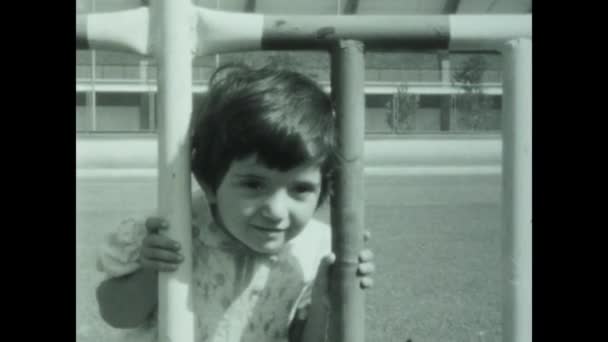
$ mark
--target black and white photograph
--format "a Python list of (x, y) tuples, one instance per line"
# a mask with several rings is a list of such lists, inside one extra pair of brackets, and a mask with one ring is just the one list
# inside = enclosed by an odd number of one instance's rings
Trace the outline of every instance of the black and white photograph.
[(76, 341), (89, 342), (532, 342), (532, 0), (76, 0)]

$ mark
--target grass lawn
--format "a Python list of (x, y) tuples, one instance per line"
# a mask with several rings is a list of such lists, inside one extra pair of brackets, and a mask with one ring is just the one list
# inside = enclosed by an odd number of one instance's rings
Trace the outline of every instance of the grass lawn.
[[(372, 232), (371, 246), (376, 256), (375, 286), (367, 295), (366, 329), (367, 341), (432, 342), (463, 341), (488, 342), (501, 340), (501, 249), (500, 235), (501, 219), (500, 192), (501, 180), (498, 176), (366, 176), (365, 216), (366, 224)], [(95, 267), (95, 249), (106, 231), (113, 228), (122, 218), (133, 215), (144, 215), (156, 207), (156, 180), (152, 178), (104, 179), (77, 179), (77, 273), (76, 334), (78, 342), (94, 342), (111, 341), (116, 332), (101, 321), (95, 303), (94, 290), (101, 277)], [(322, 208), (318, 215), (322, 220), (329, 221), (328, 208)]]

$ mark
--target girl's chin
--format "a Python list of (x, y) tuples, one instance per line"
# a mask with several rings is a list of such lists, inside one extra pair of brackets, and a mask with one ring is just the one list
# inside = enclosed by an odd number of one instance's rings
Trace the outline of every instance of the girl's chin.
[(285, 243), (277, 241), (270, 241), (272, 242), (267, 242), (263, 244), (248, 244), (248, 247), (254, 251), (261, 254), (276, 254), (280, 252), (284, 247)]

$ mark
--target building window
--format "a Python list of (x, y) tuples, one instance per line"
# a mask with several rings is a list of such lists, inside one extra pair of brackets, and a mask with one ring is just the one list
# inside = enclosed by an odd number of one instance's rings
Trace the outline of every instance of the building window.
[(379, 133), (386, 133), (390, 132), (390, 128), (387, 123), (386, 116), (387, 118), (387, 113), (390, 109), (388, 106), (392, 100), (393, 94), (368, 94), (366, 96), (365, 123), (366, 133), (378, 134)]
[(439, 95), (431, 95), (425, 94), (419, 96), (419, 108), (431, 108), (436, 109), (440, 108), (441, 97), (443, 96)]
[(87, 104), (87, 94), (84, 92), (76, 92), (76, 129), (78, 132), (87, 131), (91, 130), (91, 119), (89, 106)]
[(502, 95), (485, 95), (467, 96), (454, 96), (453, 101), (451, 120), (452, 130), (463, 132), (494, 132), (501, 131)]

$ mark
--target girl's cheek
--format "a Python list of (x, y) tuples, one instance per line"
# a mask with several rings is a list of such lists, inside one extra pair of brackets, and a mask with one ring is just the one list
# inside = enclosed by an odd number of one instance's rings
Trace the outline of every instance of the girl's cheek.
[(305, 226), (312, 218), (314, 214), (315, 210), (315, 206), (313, 206), (307, 205), (300, 208), (299, 207), (294, 218), (297, 223), (297, 225), (301, 226)]
[(236, 201), (239, 203), (235, 203), (235, 206), (243, 216), (249, 217), (257, 213), (259, 210), (261, 206), (259, 202), (259, 201), (250, 200), (246, 200), (244, 201)]

